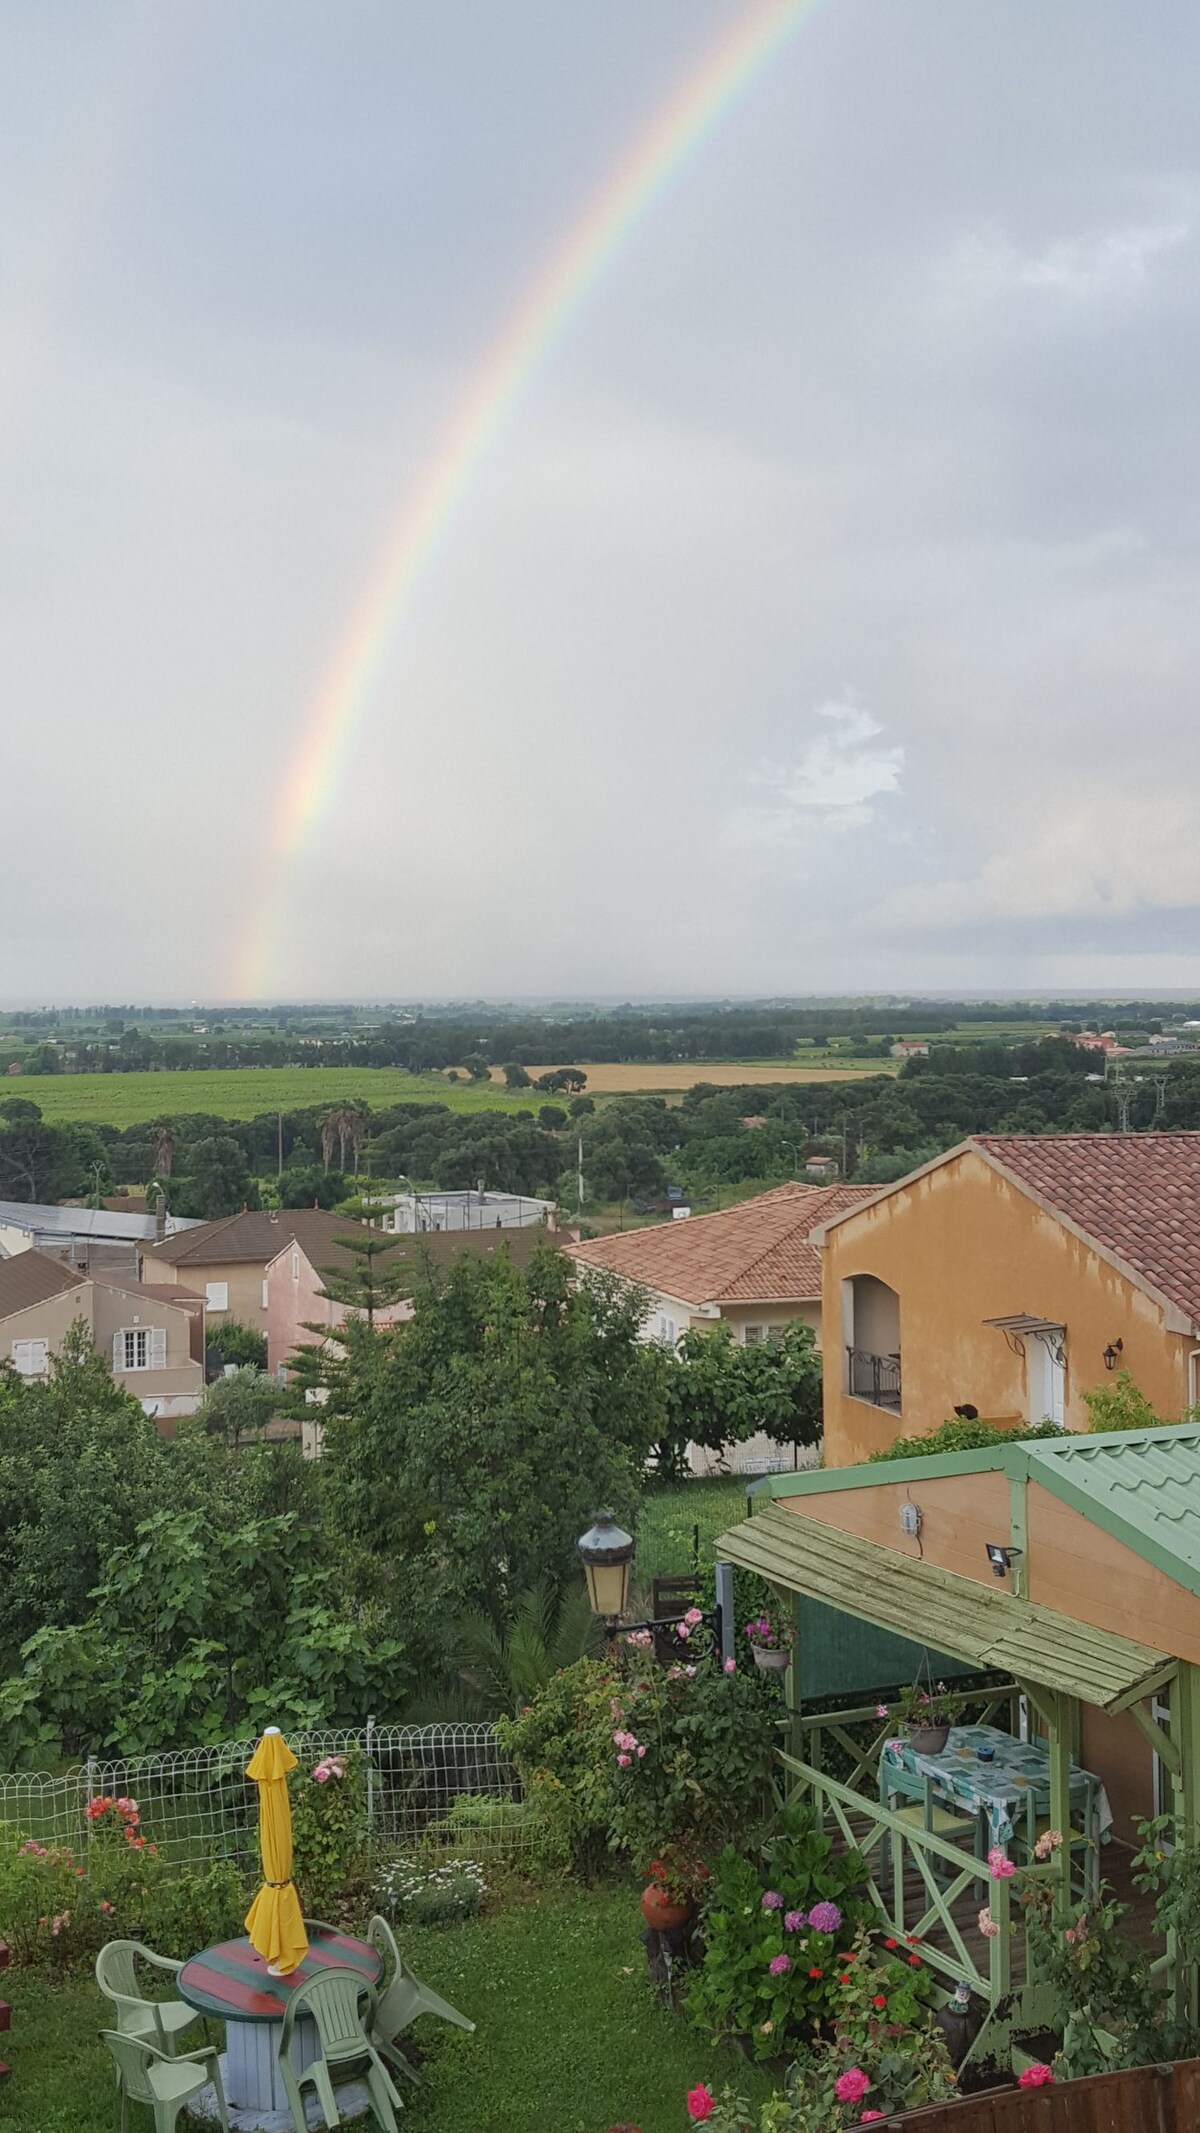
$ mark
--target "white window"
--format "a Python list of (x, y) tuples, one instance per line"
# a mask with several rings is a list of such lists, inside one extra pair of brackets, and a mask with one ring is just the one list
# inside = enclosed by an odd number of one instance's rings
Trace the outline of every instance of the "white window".
[(665, 1346), (674, 1347), (677, 1340), (677, 1327), (675, 1319), (664, 1313), (660, 1313), (658, 1319), (658, 1338), (661, 1344)]
[(47, 1370), (48, 1344), (46, 1340), (27, 1339), (12, 1341), (12, 1360), (15, 1368), (20, 1375), (27, 1377), (43, 1376)]
[(214, 1281), (206, 1283), (206, 1300), (208, 1308), (214, 1311), (228, 1309), (228, 1284), (224, 1281)]
[(145, 1369), (166, 1367), (166, 1329), (142, 1326), (119, 1330), (114, 1337), (113, 1370), (122, 1374)]
[(743, 1339), (745, 1345), (756, 1345), (762, 1343), (767, 1337), (767, 1329), (760, 1325), (748, 1325), (744, 1327)]

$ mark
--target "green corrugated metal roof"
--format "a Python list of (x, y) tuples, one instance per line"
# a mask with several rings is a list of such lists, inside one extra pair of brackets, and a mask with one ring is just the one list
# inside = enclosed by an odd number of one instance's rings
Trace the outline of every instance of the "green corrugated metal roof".
[(1187, 1589), (1200, 1594), (1200, 1431), (1185, 1424), (1155, 1429), (1037, 1441), (1009, 1448), (1022, 1455), (1029, 1476)]
[(1167, 1664), (1167, 1655), (872, 1542), (773, 1505), (722, 1536), (714, 1543), (716, 1555), (780, 1585), (824, 1602), (838, 1610), (989, 1669), (998, 1669), (1108, 1709)]

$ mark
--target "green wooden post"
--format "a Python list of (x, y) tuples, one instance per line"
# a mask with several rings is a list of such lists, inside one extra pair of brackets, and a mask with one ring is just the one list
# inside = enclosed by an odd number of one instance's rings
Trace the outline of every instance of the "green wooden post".
[[(1195, 1847), (1200, 1840), (1200, 1667), (1181, 1660), (1171, 1691), (1171, 1735), (1180, 1757), (1180, 1769), (1172, 1778), (1178, 1844)], [(1195, 2023), (1200, 2002), (1200, 1962), (1194, 1947), (1177, 1945), (1173, 1950), (1174, 1985), (1177, 2008)]]
[(1057, 1856), (1059, 1883), (1055, 1906), (1058, 1916), (1064, 1917), (1071, 1906), (1070, 1782), (1071, 1740), (1076, 1700), (1064, 1694), (1044, 1697), (1050, 1725), (1049, 1742), (1050, 1766), (1050, 1825), (1062, 1833), (1064, 1842)]
[(988, 1906), (994, 1924), (1000, 1928), (999, 1933), (990, 1938), (988, 1946), (990, 2002), (993, 2012), (1001, 1999), (1007, 1996), (1011, 1989), (1011, 1913), (1010, 1880), (1003, 1878), (993, 1883)]
[(1010, 1476), (1010, 1545), (1017, 1553), (1012, 1564), (1012, 1587), (1015, 1598), (1027, 1599), (1029, 1590), (1028, 1540), (1026, 1509), (1026, 1476)]
[(790, 1721), (789, 1730), (789, 1753), (798, 1760), (805, 1760), (803, 1731), (801, 1726), (802, 1710), (802, 1668), (801, 1647), (802, 1625), (802, 1599), (800, 1593), (789, 1594), (793, 1637), (790, 1661), (785, 1676), (785, 1690)]

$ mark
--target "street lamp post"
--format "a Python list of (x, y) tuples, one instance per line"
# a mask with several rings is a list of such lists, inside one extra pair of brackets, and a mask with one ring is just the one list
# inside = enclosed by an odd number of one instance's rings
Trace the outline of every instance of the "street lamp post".
[[(604, 1620), (610, 1640), (617, 1635), (667, 1631), (687, 1619), (683, 1613), (631, 1625), (622, 1621), (628, 1598), (630, 1567), (635, 1547), (634, 1538), (616, 1524), (610, 1512), (598, 1512), (592, 1526), (576, 1543), (584, 1568), (591, 1611)], [(722, 1606), (720, 1572), (718, 1565), (718, 1599), (713, 1609), (701, 1613), (699, 1620), (713, 1631), (713, 1657), (719, 1666), (731, 1655), (732, 1605)]]

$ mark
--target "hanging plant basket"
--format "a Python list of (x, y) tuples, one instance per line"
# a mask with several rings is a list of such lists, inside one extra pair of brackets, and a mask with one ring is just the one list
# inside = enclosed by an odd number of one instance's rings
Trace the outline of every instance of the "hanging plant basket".
[(790, 1655), (786, 1649), (764, 1649), (754, 1645), (753, 1656), (755, 1665), (765, 1671), (782, 1671), (788, 1666)]
[(948, 1742), (950, 1727), (948, 1723), (937, 1725), (913, 1726), (909, 1728), (908, 1737), (912, 1749), (918, 1754), (937, 1755), (944, 1751)]

